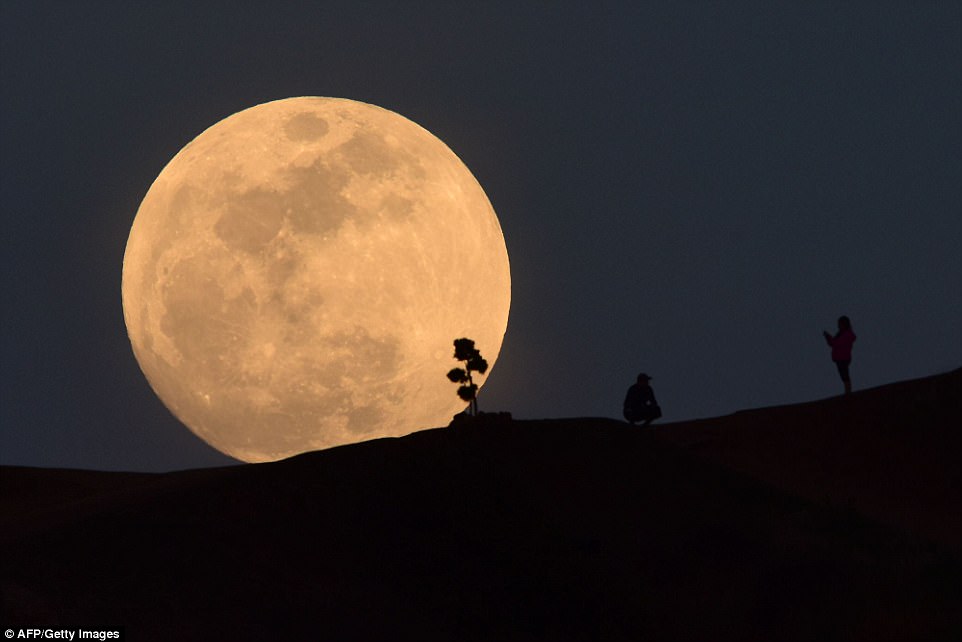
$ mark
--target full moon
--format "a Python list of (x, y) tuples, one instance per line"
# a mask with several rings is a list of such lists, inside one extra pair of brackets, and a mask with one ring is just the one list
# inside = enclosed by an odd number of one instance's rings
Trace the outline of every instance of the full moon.
[(476, 179), (451, 149), (425, 129), (394, 112), (365, 103), (339, 98), (297, 97), (257, 105), (215, 123), (176, 154), (150, 186), (132, 224), (123, 261), (122, 298), (125, 321), (135, 357), (154, 391), (170, 411), (201, 439), (230, 456), (248, 462), (272, 461), (307, 451), (445, 425), (466, 406), (445, 374), (458, 364), (453, 358), (453, 340), (469, 337), (493, 367), (501, 347), (510, 308), (510, 269), (504, 239), (496, 214)]

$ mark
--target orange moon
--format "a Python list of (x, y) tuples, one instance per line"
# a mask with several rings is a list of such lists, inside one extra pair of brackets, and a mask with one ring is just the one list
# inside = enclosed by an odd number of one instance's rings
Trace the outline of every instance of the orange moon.
[(182, 149), (158, 175), (139, 207), (129, 235), (123, 262), (122, 298), (125, 321), (134, 354), (151, 387), (169, 410), (201, 439), (230, 456), (246, 462), (272, 461), (307, 451), (445, 425), (466, 406), (445, 374), (454, 366), (453, 340), (470, 337), (493, 367), (500, 350), (511, 306), (509, 261), (499, 221), (484, 191), (462, 161), (438, 138), (399, 114), (365, 103), (339, 98), (297, 97), (256, 105), (214, 124)]

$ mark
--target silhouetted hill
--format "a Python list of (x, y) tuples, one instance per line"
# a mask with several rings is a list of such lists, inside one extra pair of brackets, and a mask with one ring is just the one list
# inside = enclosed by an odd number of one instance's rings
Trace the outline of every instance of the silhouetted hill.
[(877, 521), (911, 531), (962, 554), (962, 417), (962, 368), (945, 374), (892, 384), (816, 402), (738, 412), (726, 417), (657, 427), (658, 436), (805, 498), (856, 511)]
[[(125, 625), (130, 640), (639, 640), (639, 639), (842, 640), (955, 639), (961, 631), (962, 568), (957, 556), (909, 532), (867, 518), (829, 496), (827, 504), (766, 484), (760, 472), (737, 473), (718, 462), (732, 453), (821, 452), (822, 421), (835, 421), (836, 431), (863, 425), (835, 407), (839, 400), (763, 410), (718, 419), (734, 437), (724, 446), (711, 421), (637, 429), (610, 419), (518, 421), (499, 426), (469, 424), (312, 453), (275, 463), (154, 475), (2, 468), (2, 568), (3, 626)], [(849, 411), (864, 403), (887, 417), (889, 399), (906, 399), (901, 416), (927, 416), (918, 406), (944, 382), (941, 378), (899, 384), (853, 396)], [(755, 427), (777, 425), (783, 433), (796, 433), (795, 446), (767, 450), (740, 446)], [(786, 480), (806, 479), (807, 467), (788, 460)], [(896, 394), (906, 385), (922, 396)], [(688, 447), (669, 443), (668, 432)]]

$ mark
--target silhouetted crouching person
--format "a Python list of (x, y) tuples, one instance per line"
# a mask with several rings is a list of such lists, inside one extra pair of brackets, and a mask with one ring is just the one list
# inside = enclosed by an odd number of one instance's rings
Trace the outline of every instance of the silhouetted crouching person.
[(643, 425), (648, 425), (654, 420), (662, 416), (661, 409), (657, 403), (652, 389), (649, 383), (651, 377), (643, 373), (638, 375), (637, 382), (628, 389), (624, 402), (623, 413), (626, 420), (631, 423), (643, 422)]
[(845, 394), (850, 394), (852, 390), (849, 369), (852, 357), (852, 350), (856, 337), (852, 329), (850, 320), (846, 315), (838, 318), (838, 332), (833, 336), (826, 331), (822, 333), (831, 349), (831, 357), (836, 366), (844, 386)]

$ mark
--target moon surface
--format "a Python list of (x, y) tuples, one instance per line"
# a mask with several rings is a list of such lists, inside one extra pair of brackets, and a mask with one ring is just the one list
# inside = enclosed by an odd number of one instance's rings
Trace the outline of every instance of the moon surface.
[(180, 151), (154, 181), (139, 208), (127, 241), (122, 274), (123, 310), (133, 352), (150, 385), (169, 410), (200, 438), (228, 455), (247, 462), (271, 461), (312, 450), (444, 425), (466, 406), (445, 374), (454, 366), (453, 339), (470, 337), (493, 367), (501, 347), (510, 308), (509, 262), (501, 227), (487, 196), (469, 170), (445, 144), (414, 122), (378, 106), (340, 98), (298, 97), (256, 105), (214, 124)]

